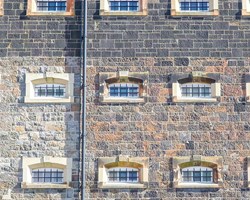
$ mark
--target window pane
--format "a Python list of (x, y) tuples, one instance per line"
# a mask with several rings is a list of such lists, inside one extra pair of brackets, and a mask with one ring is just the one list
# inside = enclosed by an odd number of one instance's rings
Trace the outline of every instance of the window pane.
[(138, 174), (138, 170), (133, 168), (113, 168), (108, 171), (108, 180), (111, 182), (137, 182), (139, 181)]
[(207, 84), (188, 83), (186, 84), (182, 84), (181, 87), (181, 93), (183, 97), (198, 97), (202, 98), (207, 97), (211, 97), (211, 85)]
[(61, 183), (63, 180), (63, 171), (60, 169), (46, 168), (42, 168), (40, 169), (32, 170), (32, 182), (39, 182), (56, 183)]
[(139, 86), (136, 84), (131, 84), (127, 83), (129, 84), (124, 83), (122, 84), (118, 83), (116, 84), (111, 84), (109, 87), (109, 95), (112, 97), (139, 97)]
[(208, 11), (209, 9), (209, 1), (207, 0), (180, 0), (180, 10), (183, 11)]
[(40, 97), (64, 97), (65, 95), (65, 87), (64, 85), (54, 84), (44, 84), (40, 85), (36, 85), (35, 88), (35, 96)]
[(182, 169), (181, 173), (182, 177), (182, 181), (185, 182), (208, 182), (212, 183), (213, 181), (213, 170), (211, 168), (203, 167), (189, 167)]
[(138, 178), (138, 172), (136, 171), (131, 171), (133, 172), (129, 172), (129, 181), (136, 182)]
[(124, 0), (118, 1), (114, 0), (110, 0), (109, 2), (111, 12), (112, 11), (138, 11), (139, 7), (138, 4), (138, 0)]
[(37, 10), (40, 11), (66, 11), (66, 0), (38, 0), (37, 3)]

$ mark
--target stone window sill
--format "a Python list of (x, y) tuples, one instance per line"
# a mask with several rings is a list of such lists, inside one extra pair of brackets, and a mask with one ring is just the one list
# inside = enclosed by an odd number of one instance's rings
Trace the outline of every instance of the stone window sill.
[(103, 103), (142, 103), (144, 102), (144, 98), (104, 98), (102, 102)]
[(220, 188), (219, 184), (209, 183), (210, 184), (202, 183), (177, 183), (179, 184), (175, 187), (178, 188), (189, 188), (194, 189), (198, 188), (196, 189), (203, 188)]
[(63, 189), (70, 188), (68, 184), (55, 184), (43, 183), (45, 184), (37, 183), (29, 183), (23, 182), (22, 184), (22, 188), (31, 189), (43, 189), (50, 188)]
[(202, 104), (202, 102), (206, 103), (207, 101), (207, 103), (212, 102), (217, 102), (217, 98), (181, 98), (173, 97), (173, 102), (178, 102), (182, 103), (186, 102), (190, 103), (188, 102), (192, 103), (197, 102), (201, 102)]
[(73, 97), (65, 98), (29, 98), (25, 97), (25, 103), (72, 103), (74, 102), (74, 98)]
[(65, 17), (65, 16), (69, 17), (73, 17), (75, 16), (74, 12), (29, 12), (28, 11), (27, 16), (54, 16), (59, 17), (57, 16), (61, 17)]
[(140, 189), (146, 188), (146, 185), (145, 184), (137, 183), (107, 183), (103, 184), (99, 184), (99, 188), (106, 189), (137, 189), (135, 188)]
[(148, 14), (148, 12), (146, 11), (130, 12), (118, 12), (104, 11), (100, 11), (100, 15), (103, 16), (147, 16)]
[(187, 11), (183, 12), (179, 11), (181, 12), (177, 12), (174, 10), (171, 11), (171, 16), (174, 17), (188, 16), (195, 17), (199, 17), (214, 16), (218, 16), (219, 14), (218, 10), (216, 10), (208, 12), (193, 12)]

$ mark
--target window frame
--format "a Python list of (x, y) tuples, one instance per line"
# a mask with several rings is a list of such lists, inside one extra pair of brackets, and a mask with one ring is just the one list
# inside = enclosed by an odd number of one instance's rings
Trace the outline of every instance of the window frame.
[[(208, 167), (198, 166), (192, 166), (190, 167), (182, 168), (181, 171), (182, 182), (185, 183), (213, 183), (213, 169)], [(211, 181), (204, 181), (203, 174), (205, 172), (211, 172)], [(191, 178), (192, 180), (193, 181), (185, 181), (184, 178), (184, 172), (189, 172), (188, 178)], [(195, 176), (195, 171), (196, 172), (200, 172), (199, 175), (200, 176)], [(194, 180), (194, 179), (198, 177), (201, 180), (199, 181)], [(196, 173), (197, 175), (199, 173)], [(207, 177), (206, 175), (205, 177)]]
[[(58, 184), (62, 184), (63, 182), (64, 173), (63, 169), (48, 167), (44, 168), (40, 168), (32, 169), (31, 172), (32, 179), (32, 183), (45, 183)], [(54, 181), (51, 179), (61, 179), (61, 181)], [(44, 180), (43, 181), (39, 181), (39, 178), (40, 179)], [(50, 179), (50, 181), (46, 181), (46, 179)], [(57, 175), (56, 176), (52, 176), (56, 173)], [(34, 181), (34, 179), (37, 179), (38, 181)], [(59, 175), (58, 174), (61, 174), (61, 176), (57, 176)], [(35, 175), (36, 173), (36, 177)]]
[[(26, 73), (26, 81), (25, 79), (26, 87), (26, 93), (24, 101), (26, 103), (73, 103), (74, 101), (74, 74), (68, 73), (58, 73), (48, 72), (44, 74), (38, 73)], [(65, 96), (61, 97), (51, 96), (44, 97), (46, 96), (36, 96), (35, 93), (37, 84), (38, 85), (42, 85), (44, 84), (55, 84), (64, 85), (65, 87)]]
[[(139, 98), (139, 94), (140, 86), (138, 83), (112, 83), (108, 85), (109, 94), (109, 98), (129, 98), (127, 99), (134, 98)], [(111, 87), (118, 90), (116, 91), (118, 92), (111, 92)], [(113, 93), (117, 94), (117, 96), (114, 96), (110, 94)], [(122, 89), (126, 91), (124, 91), (122, 93)], [(133, 90), (136, 89), (136, 92)], [(133, 95), (136, 93), (136, 96)], [(125, 94), (126, 95), (121, 95), (121, 94)]]
[[(22, 159), (23, 179), (21, 186), (23, 188), (70, 188), (70, 184), (72, 180), (72, 158), (58, 157), (45, 156), (41, 158), (37, 158), (23, 157)], [(62, 183), (42, 182), (33, 182), (32, 171), (36, 169), (42, 169), (45, 168), (53, 168), (58, 169), (63, 171), (63, 181)]]
[[(139, 170), (138, 168), (126, 167), (115, 167), (107, 169), (108, 182), (111, 183), (139, 183)], [(130, 180), (130, 178), (134, 178), (134, 176), (131, 177), (130, 175), (131, 171), (134, 174), (133, 172), (136, 172), (136, 181)], [(120, 180), (115, 181), (111, 181), (110, 178), (111, 178), (113, 179), (115, 178)], [(116, 176), (110, 177), (110, 173), (111, 173)], [(126, 174), (123, 178), (121, 175), (121, 174)], [(126, 177), (126, 180), (121, 180), (121, 179), (125, 179)]]
[[(188, 2), (185, 1), (187, 0), (179, 0), (180, 11), (183, 12), (205, 12), (209, 11), (209, 5), (210, 4), (209, 0), (202, 0), (202, 2), (199, 1), (201, 0), (191, 1), (191, 0)], [(189, 4), (188, 7), (190, 9), (186, 10), (183, 10), (181, 9), (182, 5), (180, 4), (185, 4), (183, 5), (187, 4), (185, 5)], [(207, 3), (208, 5), (206, 7), (207, 9), (206, 10), (200, 9), (199, 8), (203, 8), (204, 7), (200, 5), (205, 3)], [(192, 2), (197, 8), (197, 9), (192, 10), (192, 8), (195, 8), (193, 7), (192, 6)], [(206, 2), (203, 2), (204, 1)]]
[(66, 10), (64, 11), (41, 11), (37, 10), (37, 0), (28, 0), (27, 5), (27, 15), (30, 16), (75, 16), (75, 0), (66, 0)]
[[(148, 79), (149, 75), (148, 72), (136, 72), (120, 71), (118, 72), (100, 72), (99, 75), (99, 84), (100, 82), (99, 89), (99, 99), (101, 103), (143, 103), (147, 101), (147, 97), (148, 91), (147, 87)], [(138, 91), (139, 93), (137, 97), (131, 97), (125, 96), (127, 97), (119, 96), (115, 97), (109, 95), (110, 91), (110, 84), (112, 87), (112, 84), (134, 84), (138, 85)]]
[[(180, 84), (181, 96), (183, 98), (211, 98), (212, 93), (211, 90), (211, 84), (205, 83), (199, 83), (187, 82), (189, 83)], [(209, 95), (207, 96), (205, 95), (206, 93), (204, 90), (204, 96), (200, 95), (202, 93), (200, 89), (202, 89), (203, 88), (208, 88), (209, 90)], [(191, 91), (192, 96), (184, 96), (183, 93), (184, 87), (186, 90), (186, 94), (190, 93)], [(196, 94), (198, 91), (198, 96), (194, 96), (194, 89), (198, 89), (197, 90)], [(187, 89), (190, 88), (191, 86), (191, 89), (188, 93)]]
[[(173, 102), (192, 102), (190, 103), (197, 102), (218, 102), (219, 98), (221, 95), (221, 84), (215, 79), (209, 77), (209, 76), (198, 73), (196, 75), (195, 71), (193, 74), (190, 74), (184, 78), (180, 78), (172, 82), (172, 98)], [(202, 84), (211, 85), (211, 97), (190, 97), (182, 96), (181, 89), (182, 85), (186, 85), (184, 84)]]
[(171, 0), (171, 16), (195, 16), (199, 17), (202, 16), (217, 16), (219, 15), (218, 4), (218, 0), (208, 0), (209, 2), (209, 11), (184, 11), (180, 10), (180, 0)]
[[(133, 157), (123, 156), (119, 156), (117, 157), (104, 157), (98, 158), (98, 186), (99, 188), (108, 189), (112, 189), (118, 188), (116, 189), (143, 188), (147, 188), (148, 186), (148, 175), (149, 159), (145, 157)], [(132, 182), (128, 181), (120, 182), (115, 182), (109, 181), (108, 174), (109, 171), (113, 169), (120, 169), (122, 168), (137, 169), (138, 171), (138, 182)]]
[[(33, 96), (41, 98), (43, 97), (56, 98), (65, 98), (66, 89), (65, 85), (61, 84), (52, 84), (54, 83), (50, 84), (46, 83), (44, 84), (40, 84), (34, 85), (34, 89), (35, 95)], [(49, 93), (51, 93), (52, 92), (53, 95), (49, 95)], [(49, 89), (52, 89), (52, 91), (50, 92)], [(58, 96), (58, 91), (56, 90), (59, 90), (59, 94)], [(41, 93), (43, 93), (46, 95), (43, 95)], [(62, 93), (64, 95), (59, 95)], [(44, 92), (41, 91), (44, 90)], [(38, 95), (40, 94), (41, 94), (42, 95)]]
[[(222, 160), (224, 159), (220, 156), (209, 156), (211, 157), (196, 155), (192, 155), (194, 156), (173, 157), (173, 167), (174, 175), (173, 184), (174, 188), (219, 188), (223, 187), (222, 171), (223, 167)], [(186, 169), (191, 167), (192, 168), (201, 168), (199, 167), (211, 169), (213, 171), (212, 182), (187, 182), (183, 181), (182, 172), (183, 169)]]
[(139, 11), (113, 11), (110, 9), (109, 0), (100, 0), (100, 10), (99, 12), (100, 16), (146, 16), (148, 13), (148, 0), (138, 0)]

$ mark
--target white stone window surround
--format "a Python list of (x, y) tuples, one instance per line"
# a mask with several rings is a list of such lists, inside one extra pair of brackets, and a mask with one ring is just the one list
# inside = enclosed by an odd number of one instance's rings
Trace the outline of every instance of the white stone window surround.
[[(206, 157), (208, 156), (192, 155), (194, 156), (173, 157), (173, 162), (174, 178), (173, 182), (174, 188), (185, 188), (189, 189), (190, 188), (194, 189), (199, 188), (219, 188), (223, 187), (222, 170), (222, 157), (220, 156), (212, 156)], [(183, 182), (182, 177), (181, 170), (186, 168), (187, 167), (204, 167), (213, 169), (213, 182)]]
[[(123, 156), (119, 156), (117, 157), (102, 157), (98, 159), (98, 186), (99, 188), (108, 189), (124, 189), (143, 188), (147, 188), (148, 182), (148, 175), (149, 159), (144, 157), (135, 157)], [(124, 167), (129, 168), (133, 168), (138, 170), (138, 174), (139, 178), (138, 182), (110, 182), (108, 178), (108, 171), (111, 170), (116, 167), (120, 168)]]
[(0, 16), (3, 16), (4, 14), (4, 0), (0, 0)]
[(139, 10), (137, 11), (111, 11), (109, 5), (109, 0), (100, 0), (100, 15), (103, 16), (146, 16), (148, 13), (148, 0), (139, 0)]
[(250, 188), (250, 157), (247, 157), (247, 169), (248, 183), (248, 188)]
[[(197, 76), (194, 72), (193, 74), (193, 78), (187, 82), (185, 82), (183, 83), (182, 79), (181, 79), (176, 82), (172, 83), (172, 90), (173, 102), (217, 102), (217, 98), (221, 96), (221, 84), (210, 78), (205, 77), (198, 75)], [(183, 97), (181, 92), (181, 88), (182, 84), (209, 84), (211, 87), (211, 97)], [(210, 82), (210, 83), (199, 82), (201, 81), (199, 80), (206, 80)], [(191, 81), (193, 82), (190, 82)]]
[[(69, 188), (70, 183), (72, 180), (72, 158), (57, 157), (45, 156), (41, 158), (37, 158), (23, 157), (22, 159), (23, 179), (21, 186), (23, 188)], [(64, 177), (63, 178), (63, 183), (50, 183), (46, 182), (42, 183), (33, 183), (32, 180), (32, 170), (36, 169), (40, 169), (38, 168), (54, 168), (58, 169), (63, 170)]]
[[(25, 103), (73, 103), (74, 101), (74, 74), (68, 73), (58, 73), (48, 72), (46, 73), (27, 73), (25, 82), (26, 84), (26, 90)], [(41, 85), (42, 84), (57, 84), (64, 85), (65, 87), (65, 96), (63, 97), (57, 97), (47, 96), (49, 97), (41, 96), (36, 96), (35, 88), (37, 85)]]
[[(148, 72), (134, 72), (124, 71), (121, 71), (117, 72), (112, 72), (108, 73), (104, 72), (99, 74), (99, 76), (108, 77), (104, 80), (100, 80), (100, 89), (99, 87), (100, 95), (100, 101), (103, 103), (144, 103), (147, 96), (147, 94)], [(139, 87), (139, 92), (138, 97), (133, 96), (135, 97), (127, 96), (129, 97), (119, 96), (115, 97), (109, 95), (110, 90), (109, 89), (111, 84), (131, 84), (138, 85)]]
[(37, 8), (37, 0), (28, 0), (27, 3), (27, 15), (30, 16), (74, 16), (75, 14), (75, 0), (67, 0), (66, 5), (66, 11), (38, 11)]
[(250, 1), (248, 0), (242, 0), (242, 16), (250, 16)]
[(250, 82), (247, 82), (246, 85), (246, 94), (247, 102), (250, 102)]
[(198, 16), (196, 17), (203, 16), (217, 16), (219, 15), (218, 4), (218, 0), (209, 0), (209, 11), (181, 11), (180, 8), (180, 0), (171, 0), (171, 16)]

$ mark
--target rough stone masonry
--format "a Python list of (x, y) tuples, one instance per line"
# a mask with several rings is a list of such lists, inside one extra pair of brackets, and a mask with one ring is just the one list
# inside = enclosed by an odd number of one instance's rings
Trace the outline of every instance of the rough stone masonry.
[[(99, 1), (89, 1), (88, 6), (88, 106), (88, 128), (87, 149), (88, 153), (87, 184), (88, 199), (136, 199), (144, 200), (148, 199), (157, 200), (163, 199), (174, 200), (213, 200), (250, 200), (247, 176), (247, 156), (250, 156), (250, 107), (246, 97), (246, 85), (250, 68), (249, 58), (250, 54), (249, 42), (250, 18), (241, 16), (242, 0), (219, 0), (219, 16), (195, 17), (180, 17), (174, 18), (170, 16), (170, 0), (148, 0), (148, 15), (143, 17), (123, 16), (99, 16)], [(120, 155), (127, 155), (133, 157), (149, 157), (149, 187), (145, 189), (101, 189), (97, 188), (98, 172), (97, 157), (113, 157)], [(177, 189), (173, 187), (173, 174), (172, 157), (177, 156), (193, 156), (191, 155), (212, 156), (223, 156), (223, 187), (219, 189)], [(99, 72), (117, 72), (115, 71), (149, 72), (148, 101), (142, 104), (104, 104), (99, 102), (99, 87), (98, 76)], [(173, 103), (171, 77), (177, 75), (188, 74), (192, 72), (203, 72), (219, 74), (218, 82), (221, 83), (221, 95), (217, 103)]]

